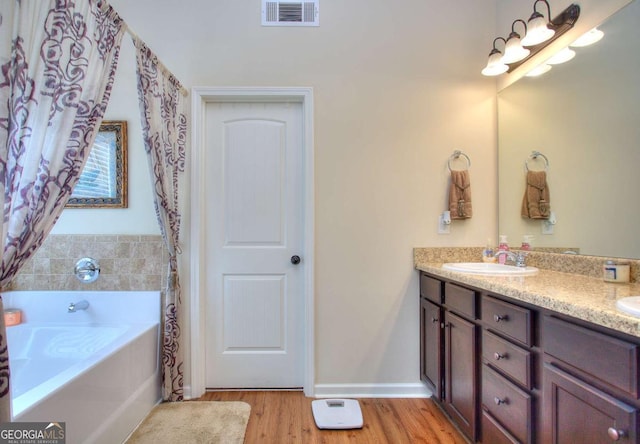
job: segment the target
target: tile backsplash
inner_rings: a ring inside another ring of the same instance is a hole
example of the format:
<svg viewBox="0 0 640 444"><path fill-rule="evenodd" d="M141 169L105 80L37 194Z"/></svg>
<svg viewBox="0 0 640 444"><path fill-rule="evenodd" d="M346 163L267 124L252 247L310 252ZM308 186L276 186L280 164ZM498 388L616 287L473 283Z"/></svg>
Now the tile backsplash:
<svg viewBox="0 0 640 444"><path fill-rule="evenodd" d="M169 255L160 235L50 235L36 253L24 266L6 290L108 290L119 291L142 290L162 290L165 285ZM84 257L90 257L97 260L101 269L99 278L93 283L82 283L74 275L75 262Z"/></svg>

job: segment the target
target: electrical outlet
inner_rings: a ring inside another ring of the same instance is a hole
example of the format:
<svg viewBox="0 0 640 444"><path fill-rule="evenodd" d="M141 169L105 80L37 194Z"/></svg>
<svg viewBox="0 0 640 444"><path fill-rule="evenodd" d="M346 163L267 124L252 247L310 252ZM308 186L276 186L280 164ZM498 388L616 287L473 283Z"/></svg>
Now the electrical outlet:
<svg viewBox="0 0 640 444"><path fill-rule="evenodd" d="M545 235L550 235L554 233L554 226L557 222L557 220L556 215L554 211L551 211L548 220L543 220L542 223L542 234Z"/></svg>
<svg viewBox="0 0 640 444"><path fill-rule="evenodd" d="M445 224L443 215L440 215L439 217L438 230L438 234L450 234L450 224Z"/></svg>

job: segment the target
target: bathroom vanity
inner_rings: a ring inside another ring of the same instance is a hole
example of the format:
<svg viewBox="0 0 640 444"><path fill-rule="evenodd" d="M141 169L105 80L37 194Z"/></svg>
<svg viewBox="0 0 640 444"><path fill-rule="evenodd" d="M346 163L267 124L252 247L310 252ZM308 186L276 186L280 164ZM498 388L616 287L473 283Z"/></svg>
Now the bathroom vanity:
<svg viewBox="0 0 640 444"><path fill-rule="evenodd" d="M608 284L597 278L541 269L538 275L529 277L496 277L471 275L444 270L439 262L425 262L417 258L415 264L420 274L420 377L433 391L435 399L470 441L486 443L602 443L612 441L635 443L639 441L640 383L640 319L616 311L615 301L634 292L640 294L639 284Z"/></svg>

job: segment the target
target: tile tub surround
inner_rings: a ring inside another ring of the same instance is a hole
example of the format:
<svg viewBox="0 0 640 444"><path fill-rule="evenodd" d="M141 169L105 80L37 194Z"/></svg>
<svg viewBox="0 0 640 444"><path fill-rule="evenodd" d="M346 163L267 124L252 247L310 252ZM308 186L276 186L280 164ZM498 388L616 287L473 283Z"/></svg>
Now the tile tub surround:
<svg viewBox="0 0 640 444"><path fill-rule="evenodd" d="M168 262L168 254L160 235L50 235L36 253L21 270L7 290L98 290L129 291L133 290L156 291L164 288ZM94 282L89 284L80 282L74 275L74 266L78 259L88 256L98 260L101 270L99 278Z"/></svg>
<svg viewBox="0 0 640 444"><path fill-rule="evenodd" d="M621 284L604 282L602 278L601 265L606 258L599 258L548 253L533 252L528 263L541 269L536 276L500 277L473 275L454 272L442 269L442 262L455 262L478 261L482 247L475 248L414 248L414 262L415 268L443 278L447 278L479 289L499 294L618 331L635 336L640 338L640 319L621 312L615 306L616 301L624 297L640 295L640 283ZM631 261L633 280L637 275L638 261ZM594 260L597 260L597 277L591 276Z"/></svg>

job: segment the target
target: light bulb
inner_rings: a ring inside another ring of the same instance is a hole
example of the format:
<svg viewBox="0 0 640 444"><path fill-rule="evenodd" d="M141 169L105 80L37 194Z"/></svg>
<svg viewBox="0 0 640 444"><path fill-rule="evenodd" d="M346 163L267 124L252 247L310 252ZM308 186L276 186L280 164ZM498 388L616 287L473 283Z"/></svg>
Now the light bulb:
<svg viewBox="0 0 640 444"><path fill-rule="evenodd" d="M555 65L559 64L564 63L574 58L576 54L575 51L571 50L570 48L566 47L547 60L546 63L550 65Z"/></svg>
<svg viewBox="0 0 640 444"><path fill-rule="evenodd" d="M500 51L494 50L490 55L486 67L480 72L486 76L494 76L499 75L507 71L510 68L502 62L502 55Z"/></svg>
<svg viewBox="0 0 640 444"><path fill-rule="evenodd" d="M552 65L542 64L533 69L526 74L527 77L536 77L541 75L547 72L552 69Z"/></svg>
<svg viewBox="0 0 640 444"><path fill-rule="evenodd" d="M547 27L547 21L541 14L537 14L529 20L527 27L527 32L522 41L522 46L534 46L550 39L555 33L555 31Z"/></svg>
<svg viewBox="0 0 640 444"><path fill-rule="evenodd" d="M531 51L529 49L523 48L520 38L513 36L508 39L506 44L504 56L502 58L502 62L506 64L513 63L520 61L527 57Z"/></svg>
<svg viewBox="0 0 640 444"><path fill-rule="evenodd" d="M582 47L590 45L599 41L604 36L604 32L595 28L587 32L573 42L568 46L575 47Z"/></svg>

